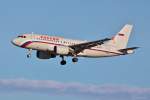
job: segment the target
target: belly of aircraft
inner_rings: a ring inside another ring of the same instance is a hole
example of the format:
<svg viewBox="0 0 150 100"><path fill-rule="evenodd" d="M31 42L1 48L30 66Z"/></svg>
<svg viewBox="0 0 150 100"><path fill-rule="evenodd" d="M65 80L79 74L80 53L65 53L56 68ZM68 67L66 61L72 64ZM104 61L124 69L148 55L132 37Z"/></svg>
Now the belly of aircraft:
<svg viewBox="0 0 150 100"><path fill-rule="evenodd" d="M83 52L78 54L78 56L87 57L91 57L95 58L100 57L105 57L114 56L118 55L118 54L105 50L89 49L85 49Z"/></svg>

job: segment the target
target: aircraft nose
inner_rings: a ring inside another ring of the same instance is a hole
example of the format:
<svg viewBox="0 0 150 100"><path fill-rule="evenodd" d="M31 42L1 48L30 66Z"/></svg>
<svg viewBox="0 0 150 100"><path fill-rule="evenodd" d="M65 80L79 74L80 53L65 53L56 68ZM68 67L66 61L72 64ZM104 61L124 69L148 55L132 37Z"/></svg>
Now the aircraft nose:
<svg viewBox="0 0 150 100"><path fill-rule="evenodd" d="M15 39L11 40L11 43L14 45L19 46L19 44L17 40L18 39Z"/></svg>
<svg viewBox="0 0 150 100"><path fill-rule="evenodd" d="M14 39L10 41L12 42L11 43L15 45L16 44L16 40Z"/></svg>

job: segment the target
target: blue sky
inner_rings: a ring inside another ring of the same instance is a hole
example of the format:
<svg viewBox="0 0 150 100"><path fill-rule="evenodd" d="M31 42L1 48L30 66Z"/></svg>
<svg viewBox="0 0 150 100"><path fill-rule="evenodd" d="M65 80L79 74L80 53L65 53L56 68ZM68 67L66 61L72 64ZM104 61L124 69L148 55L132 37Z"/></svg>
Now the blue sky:
<svg viewBox="0 0 150 100"><path fill-rule="evenodd" d="M12 0L14 1L6 0L0 0L0 32L1 36L0 43L1 50L0 65L0 88L2 88L0 91L0 99L7 100L17 100L21 99L24 100L29 99L43 100L43 99L47 100L51 99L56 100L64 100L68 99L77 100L81 100L89 98L90 100L103 98L103 100L111 100L115 99L124 100L130 100L129 95L125 96L124 98L120 99L120 94L115 92L115 96L110 95L111 99L106 95L95 97L93 94L90 98L87 96L91 94L81 93L80 88L71 88L65 85L66 92L61 94L55 92L54 94L46 92L41 93L34 88L31 82L37 80L39 85L41 86L40 82L46 81L44 80L59 82L58 86L63 86L66 82L69 86L73 83L75 84L77 83L82 85L78 87L85 88L89 84L97 88L91 88L96 91L99 89L99 86L117 87L117 90L121 85L121 89L127 87L127 90L138 88L142 93L142 97L139 97L139 94L133 93L135 99L149 100L149 96L144 94L150 94L149 90L150 86L150 77L149 48L150 50L149 41L149 31L150 15L149 11L150 7L150 0L124 0L126 1L118 0L37 0ZM71 64L71 57L67 58L68 64L64 67L59 65L60 58L47 60L40 60L35 57L35 53L34 51L31 59L27 59L26 56L27 51L23 49L14 46L9 42L19 34L26 32L33 32L37 33L61 36L69 38L81 39L88 40L95 40L113 36L116 33L127 23L134 25L134 29L131 36L128 47L137 46L142 47L137 50L135 54L131 55L117 57L107 58L98 58L94 59L88 58L80 58L79 63L75 64ZM28 89L25 91L20 87L14 83L10 84L11 89L6 89L5 80L9 84L13 81L19 84L23 87L28 87L23 82L19 83L18 80L22 80L22 79L27 81L29 85L34 91ZM148 93L143 92L144 88ZM111 90L116 91L116 88ZM57 89L54 91L60 91ZM131 95L131 92L127 93Z"/></svg>

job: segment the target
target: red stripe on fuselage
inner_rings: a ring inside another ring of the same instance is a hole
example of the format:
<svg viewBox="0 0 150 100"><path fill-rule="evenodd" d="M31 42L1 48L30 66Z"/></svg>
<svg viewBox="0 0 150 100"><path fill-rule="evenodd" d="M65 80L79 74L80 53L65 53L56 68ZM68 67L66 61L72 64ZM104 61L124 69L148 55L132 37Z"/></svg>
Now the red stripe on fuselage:
<svg viewBox="0 0 150 100"><path fill-rule="evenodd" d="M23 48L25 48L32 43L34 42L30 41L27 41L29 42L26 42L22 45L20 46Z"/></svg>
<svg viewBox="0 0 150 100"><path fill-rule="evenodd" d="M65 46L67 45L59 44L51 43L47 42L37 41L28 41L26 42L20 47L25 48L31 44L35 42L47 44L49 44L61 46ZM100 51L104 52L111 53L119 55L123 55L123 54L115 52L108 51L97 49L90 49L88 50Z"/></svg>

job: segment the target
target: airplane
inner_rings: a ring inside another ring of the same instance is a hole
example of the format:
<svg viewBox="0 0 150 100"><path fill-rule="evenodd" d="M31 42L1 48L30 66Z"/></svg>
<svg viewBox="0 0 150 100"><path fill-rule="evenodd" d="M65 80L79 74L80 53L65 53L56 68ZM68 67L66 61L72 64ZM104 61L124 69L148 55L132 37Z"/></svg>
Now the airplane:
<svg viewBox="0 0 150 100"><path fill-rule="evenodd" d="M63 65L67 64L66 63L66 60L63 58L66 56L71 56L72 58L72 62L78 62L78 57L87 57L91 58L106 57L110 57L124 55L130 54L134 53L135 49L139 48L137 47L133 47L127 48L128 41L133 27L133 25L127 24L116 34L116 35L110 38L106 38L98 40L92 41L85 41L79 40L67 39L62 37L54 36L43 35L30 33L26 33L22 35L17 36L16 38L11 41L13 45L23 48L28 49L28 52L27 57L30 58L32 50L36 50L36 57L40 59L46 59L55 58L56 56L60 56L62 60L61 60L60 64Z"/></svg>

